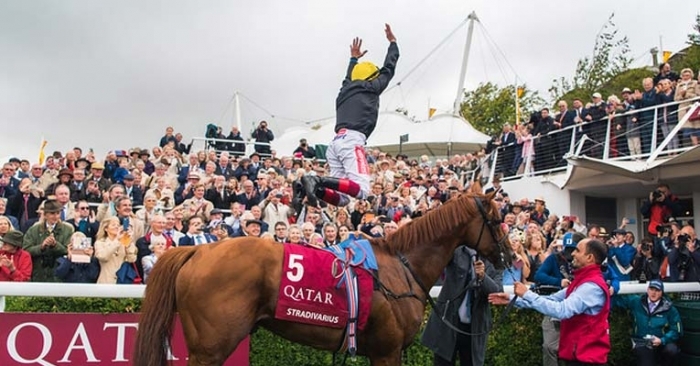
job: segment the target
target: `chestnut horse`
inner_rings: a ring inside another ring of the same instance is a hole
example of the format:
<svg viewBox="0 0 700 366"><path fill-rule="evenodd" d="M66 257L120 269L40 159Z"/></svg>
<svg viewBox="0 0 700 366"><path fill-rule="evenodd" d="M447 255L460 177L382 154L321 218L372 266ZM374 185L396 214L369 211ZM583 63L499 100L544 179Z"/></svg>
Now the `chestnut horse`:
<svg viewBox="0 0 700 366"><path fill-rule="evenodd" d="M221 365L255 326L260 325L289 340L324 350L335 351L343 340L344 330L278 320L274 318L283 260L283 245L263 239L245 237L228 239L219 243L171 249L161 257L150 275L142 308L133 361L135 366L151 366L166 365L167 341L171 338L175 312L179 313L189 353L188 365ZM378 279L386 291L374 290L369 319L364 329L358 332L357 353L368 357L372 365L401 365L401 351L412 343L424 318L427 286L434 284L450 260L457 246L466 245L477 250L480 255L500 267L504 264L503 257L510 258L510 246L500 225L498 209L492 200L493 196L469 193L449 200L440 207L405 225L389 237L370 239L378 264ZM404 294L415 292L414 297L394 297L387 294ZM407 261L406 265L400 260L401 254Z"/></svg>

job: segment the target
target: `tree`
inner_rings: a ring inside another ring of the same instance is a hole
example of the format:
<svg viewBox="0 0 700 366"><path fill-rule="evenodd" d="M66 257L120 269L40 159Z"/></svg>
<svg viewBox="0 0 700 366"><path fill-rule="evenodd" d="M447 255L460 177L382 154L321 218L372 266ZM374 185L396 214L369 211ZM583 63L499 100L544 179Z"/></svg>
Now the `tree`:
<svg viewBox="0 0 700 366"><path fill-rule="evenodd" d="M630 54L629 42L627 37L618 37L618 29L613 21L614 12L608 19L596 37L592 56L583 58L578 61L574 77L570 79L563 77L553 80L553 84L549 91L554 101L559 100L566 92L576 89L581 89L584 94L590 95L615 76L627 70L633 60Z"/></svg>
<svg viewBox="0 0 700 366"><path fill-rule="evenodd" d="M696 22L693 28L695 32L688 35L688 44L696 46L700 46L700 14L696 14Z"/></svg>
<svg viewBox="0 0 700 366"><path fill-rule="evenodd" d="M700 68L700 13L696 17L696 21L693 27L694 32L688 34L688 41L689 47L682 51L682 54L678 55L678 61L674 61L672 65L675 70L679 71L685 68L689 68L694 71L698 71Z"/></svg>
<svg viewBox="0 0 700 366"><path fill-rule="evenodd" d="M489 82L480 84L477 88L471 91L466 91L460 109L460 114L476 129L488 135L494 135L500 132L504 123L509 123L513 124L516 120L515 86L511 85L501 88L497 85ZM539 96L537 92L528 90L524 85L519 99L521 120L527 120L529 116L527 113L523 114L522 111L530 111L542 107L546 102Z"/></svg>

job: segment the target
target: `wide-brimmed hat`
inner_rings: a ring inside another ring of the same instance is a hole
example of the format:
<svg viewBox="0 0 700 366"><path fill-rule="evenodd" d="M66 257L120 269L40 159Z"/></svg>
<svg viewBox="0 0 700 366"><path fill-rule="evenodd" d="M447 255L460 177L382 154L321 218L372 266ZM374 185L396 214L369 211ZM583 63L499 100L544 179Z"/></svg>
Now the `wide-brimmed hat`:
<svg viewBox="0 0 700 366"><path fill-rule="evenodd" d="M0 237L0 242L9 244L13 245L17 247L22 247L23 245L23 239L24 235L20 231L14 230L9 230L1 239Z"/></svg>
<svg viewBox="0 0 700 366"><path fill-rule="evenodd" d="M100 170L104 170L105 168L104 164L99 162L96 162L91 165L91 169Z"/></svg>
<svg viewBox="0 0 700 366"><path fill-rule="evenodd" d="M150 157L150 153L147 149L143 149L139 151L139 157L145 155Z"/></svg>

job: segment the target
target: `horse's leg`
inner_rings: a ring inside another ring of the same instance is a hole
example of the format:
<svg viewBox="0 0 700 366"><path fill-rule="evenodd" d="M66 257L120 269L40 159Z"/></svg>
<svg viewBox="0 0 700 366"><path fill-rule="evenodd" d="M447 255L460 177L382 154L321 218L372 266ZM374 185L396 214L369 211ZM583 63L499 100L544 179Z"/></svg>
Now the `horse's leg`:
<svg viewBox="0 0 700 366"><path fill-rule="evenodd" d="M371 366L401 366L401 353L400 348L399 350L380 356L369 356Z"/></svg>
<svg viewBox="0 0 700 366"><path fill-rule="evenodd" d="M181 320L185 337L187 342L189 355L188 366L217 366L222 365L239 344L250 332L254 326L255 312L252 308L253 304L243 299L239 309L228 307L211 308L207 311L199 308L200 304L190 307L187 312L180 311Z"/></svg>
<svg viewBox="0 0 700 366"><path fill-rule="evenodd" d="M187 337L188 349L189 357L187 366L221 366L233 352L239 344L250 332L253 326L253 323L244 324L239 322L238 325L222 330L220 326L213 324L202 327L201 331L198 330L193 337ZM220 330L213 330L218 327Z"/></svg>

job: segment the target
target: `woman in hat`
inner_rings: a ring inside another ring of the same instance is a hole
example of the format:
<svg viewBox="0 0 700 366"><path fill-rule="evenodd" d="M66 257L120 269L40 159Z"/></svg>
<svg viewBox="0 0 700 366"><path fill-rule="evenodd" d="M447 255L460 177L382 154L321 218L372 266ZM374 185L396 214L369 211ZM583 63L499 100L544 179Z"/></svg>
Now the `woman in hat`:
<svg viewBox="0 0 700 366"><path fill-rule="evenodd" d="M32 270L32 262L31 255L26 251L22 249L23 243L23 234L16 230L10 230L4 234L0 240L1 247L0 248L0 281L25 282L31 280Z"/></svg>

